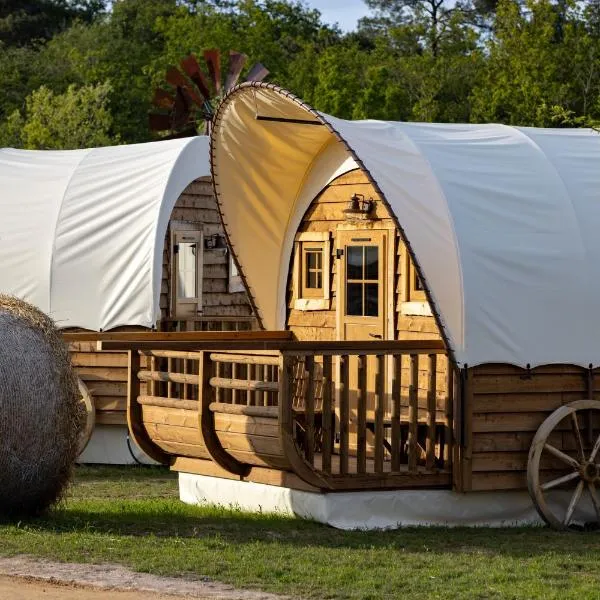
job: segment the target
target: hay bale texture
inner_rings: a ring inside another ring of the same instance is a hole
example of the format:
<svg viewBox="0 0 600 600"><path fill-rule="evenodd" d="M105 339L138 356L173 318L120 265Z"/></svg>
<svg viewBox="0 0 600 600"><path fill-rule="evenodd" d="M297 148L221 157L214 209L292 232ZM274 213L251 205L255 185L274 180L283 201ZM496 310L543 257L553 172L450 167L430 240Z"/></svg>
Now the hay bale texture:
<svg viewBox="0 0 600 600"><path fill-rule="evenodd" d="M72 368L67 348L53 321L38 309L16 298L0 294L0 515L17 516L39 514L58 501L63 495L70 480L77 453L80 432L84 422L84 413L80 400L76 377Z"/></svg>

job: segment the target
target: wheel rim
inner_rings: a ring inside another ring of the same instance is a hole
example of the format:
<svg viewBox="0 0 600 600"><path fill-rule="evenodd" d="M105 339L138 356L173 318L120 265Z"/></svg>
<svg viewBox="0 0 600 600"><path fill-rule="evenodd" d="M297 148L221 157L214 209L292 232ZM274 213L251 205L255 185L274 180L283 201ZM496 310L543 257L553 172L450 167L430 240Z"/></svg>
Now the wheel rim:
<svg viewBox="0 0 600 600"><path fill-rule="evenodd" d="M593 400L580 400L561 407L552 413L542 424L534 437L529 454L527 478L529 493L538 512L547 524L558 530L576 529L592 523L597 527L600 523L600 502L597 488L600 483L600 433L598 426L600 415L600 402ZM557 502L550 502L549 497L559 492L568 498L567 506L558 506ZM549 474L543 470L549 461L562 467L562 473ZM590 499L593 511L582 519L581 511L586 495ZM585 428L581 425L585 419Z"/></svg>
<svg viewBox="0 0 600 600"><path fill-rule="evenodd" d="M538 512L547 524L558 530L576 529L593 524L597 527L600 523L600 494L598 490L600 486L600 402L593 400L580 400L558 408L541 425L533 439L529 454L527 478L529 493ZM584 516L582 509L586 495L591 503L592 511ZM565 506L550 497L559 493L569 500ZM562 472L554 473L545 469L549 464L562 466Z"/></svg>
<svg viewBox="0 0 600 600"><path fill-rule="evenodd" d="M80 402L85 407L86 417L85 425L81 432L78 447L78 457L82 454L89 442L95 426L95 405L91 393L83 381L78 376L78 386L81 397Z"/></svg>

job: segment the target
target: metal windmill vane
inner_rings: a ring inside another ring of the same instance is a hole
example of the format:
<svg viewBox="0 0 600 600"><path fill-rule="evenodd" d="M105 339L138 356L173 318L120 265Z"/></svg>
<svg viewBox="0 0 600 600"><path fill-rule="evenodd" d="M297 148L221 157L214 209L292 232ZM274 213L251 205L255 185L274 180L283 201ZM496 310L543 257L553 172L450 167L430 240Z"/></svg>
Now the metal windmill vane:
<svg viewBox="0 0 600 600"><path fill-rule="evenodd" d="M174 66L169 67L166 73L166 82L173 88L169 90L160 87L155 90L152 103L156 110L149 113L149 125L151 130L157 132L170 132L166 137L187 137L200 133L209 134L213 116L215 100L224 95L237 84L248 57L244 54L234 51L229 51L228 73L222 82L221 55L219 49L210 49L203 52L203 57L206 64L206 73L202 70L195 54L191 54L181 60L179 68ZM270 73L261 63L257 63L249 69L245 81L261 81ZM204 123L203 130L199 131L198 123L201 119Z"/></svg>

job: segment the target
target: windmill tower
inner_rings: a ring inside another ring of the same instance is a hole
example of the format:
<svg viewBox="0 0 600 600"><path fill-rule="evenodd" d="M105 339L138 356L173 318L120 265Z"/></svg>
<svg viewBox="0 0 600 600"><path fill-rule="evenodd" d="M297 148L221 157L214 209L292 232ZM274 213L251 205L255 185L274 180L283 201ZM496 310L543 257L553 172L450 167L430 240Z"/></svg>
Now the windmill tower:
<svg viewBox="0 0 600 600"><path fill-rule="evenodd" d="M153 132L168 132L167 138L187 137L200 134L209 134L215 107L221 97L237 84L248 57L244 54L234 51L229 51L228 71L223 82L222 78L221 55L219 49L210 49L203 52L206 71L201 70L197 57L193 53L181 60L179 67L171 66L166 73L166 81L171 89L160 87L155 89L152 103L155 108L149 115L149 126ZM270 73L261 63L257 63L249 69L245 81L261 81Z"/></svg>

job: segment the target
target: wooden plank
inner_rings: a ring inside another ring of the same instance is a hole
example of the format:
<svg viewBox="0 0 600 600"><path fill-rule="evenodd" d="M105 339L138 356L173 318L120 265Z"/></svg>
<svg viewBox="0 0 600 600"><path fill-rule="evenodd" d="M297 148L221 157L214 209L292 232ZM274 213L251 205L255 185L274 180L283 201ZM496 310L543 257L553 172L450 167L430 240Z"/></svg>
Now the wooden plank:
<svg viewBox="0 0 600 600"><path fill-rule="evenodd" d="M70 354L71 362L74 367L118 367L126 369L128 365L128 358L125 352L115 353L117 352L95 352L73 352Z"/></svg>
<svg viewBox="0 0 600 600"><path fill-rule="evenodd" d="M118 410L114 410L110 411L104 410L106 411L100 411L96 413L95 420L96 424L103 425L127 425L127 416L125 411Z"/></svg>
<svg viewBox="0 0 600 600"><path fill-rule="evenodd" d="M454 366L450 364L447 373L446 392L447 390L446 411L446 423L444 435L444 439L445 443L444 448L444 466L447 467L451 463L453 455L453 446L455 442L453 433L454 429L453 422L454 418L453 414L454 408L454 395L455 389L454 374ZM450 362L448 358L447 360L448 364Z"/></svg>
<svg viewBox="0 0 600 600"><path fill-rule="evenodd" d="M315 493L319 493L320 489L309 485L292 472L275 469L253 466L248 475L243 479L246 481L311 492ZM195 459L187 457L176 457L170 469L179 472L197 474L239 480L239 477L234 475L223 469L210 460Z"/></svg>
<svg viewBox="0 0 600 600"><path fill-rule="evenodd" d="M522 490L527 489L526 473L522 471L505 472L477 473L473 475L471 488L473 492L480 491Z"/></svg>
<svg viewBox="0 0 600 600"><path fill-rule="evenodd" d="M211 353L211 360L226 363L233 363L251 365L268 365L277 366L279 362L279 358L276 356L254 355L244 355L232 353Z"/></svg>
<svg viewBox="0 0 600 600"><path fill-rule="evenodd" d="M279 437L245 434L230 432L217 431L217 436L224 449L228 451L242 451L254 454L257 456L266 455L270 457L275 456L284 456L283 451Z"/></svg>
<svg viewBox="0 0 600 600"><path fill-rule="evenodd" d="M145 422L145 426L149 436L154 443L163 442L172 442L197 445L201 447L205 447L202 437L198 428L182 427L170 424L154 423ZM205 455L209 456L207 451Z"/></svg>
<svg viewBox="0 0 600 600"><path fill-rule="evenodd" d="M384 425L385 381L385 355L377 355L375 365L376 365L375 378L375 392L374 396L375 408L375 457L374 464L375 474L383 473L384 448Z"/></svg>
<svg viewBox="0 0 600 600"><path fill-rule="evenodd" d="M156 406L166 408L173 408L198 411L198 402L196 401L185 400L174 398L168 398L155 396L142 395L138 397L137 402L142 405Z"/></svg>
<svg viewBox="0 0 600 600"><path fill-rule="evenodd" d="M279 437L278 432L278 424L276 419L257 417L252 417L244 415L237 415L221 413L216 412L214 416L215 418L215 429L219 432L226 432L253 435L259 435L269 437Z"/></svg>
<svg viewBox="0 0 600 600"><path fill-rule="evenodd" d="M429 355L429 371L430 377L428 395L427 420L426 456L426 469L433 469L435 464L436 432L435 426L436 420L436 383L437 361L436 355Z"/></svg>
<svg viewBox="0 0 600 600"><path fill-rule="evenodd" d="M418 370L419 356L416 354L410 354L411 368L409 399L409 423L408 446L408 464L409 472L415 472L417 465L417 433L418 415L417 392L416 386L418 379Z"/></svg>
<svg viewBox="0 0 600 600"><path fill-rule="evenodd" d="M142 405L142 419L144 424L151 423L173 425L180 427L187 427L199 430L198 417L198 410L193 411L180 408L174 408L160 407L149 405Z"/></svg>
<svg viewBox="0 0 600 600"><path fill-rule="evenodd" d="M322 469L325 474L331 474L331 455L333 444L332 419L333 415L332 408L332 360L330 356L323 356L323 373L322 388L323 392L322 407L322 426L323 432L322 465Z"/></svg>
<svg viewBox="0 0 600 600"><path fill-rule="evenodd" d="M288 331L186 331L165 331L155 332L144 330L142 331L110 332L101 333L95 332L63 333L63 338L69 342L93 341L104 342L115 342L119 341L126 342L134 341L167 342L175 342L230 341L250 340L263 341L284 341L292 339L292 333Z"/></svg>
<svg viewBox="0 0 600 600"><path fill-rule="evenodd" d="M286 456L279 455L272 455L264 454L258 455L253 452L247 452L240 450L229 449L228 452L231 456L233 458L248 468L248 474L252 466L256 466L263 467L289 470L291 467L289 462ZM244 479L248 476L245 474Z"/></svg>
<svg viewBox="0 0 600 600"><path fill-rule="evenodd" d="M81 379L86 382L89 381L104 381L127 382L128 376L128 372L127 368L107 367L77 367L75 370Z"/></svg>
<svg viewBox="0 0 600 600"><path fill-rule="evenodd" d="M342 355L339 360L340 362L340 371L339 394L340 403L339 412L339 429L340 441L339 445L340 459L340 474L344 475L348 473L349 460L349 359L348 355Z"/></svg>
<svg viewBox="0 0 600 600"><path fill-rule="evenodd" d="M127 400L126 396L97 396L93 398L95 409L100 412L105 411L119 411L125 413L127 405Z"/></svg>
<svg viewBox="0 0 600 600"><path fill-rule="evenodd" d="M474 380L474 386L473 393L477 395L484 394L500 394L552 393L558 390L562 392L578 392L585 393L585 383L581 374L572 373L552 375L537 375L527 378L518 375L492 376L477 375Z"/></svg>
<svg viewBox="0 0 600 600"><path fill-rule="evenodd" d="M304 412L306 423L306 436L305 457L308 463L312 466L314 459L315 433L315 362L313 356L306 356L304 363L304 367L307 373L308 380L305 387L304 404Z"/></svg>
<svg viewBox="0 0 600 600"><path fill-rule="evenodd" d="M174 382L177 383L186 383L194 385L197 385L197 376L190 374L186 374L168 371L158 371L140 370L138 374L140 381L147 381L168 382L168 386ZM168 387L167 390L168 397L173 397L173 392L172 388ZM174 359L168 359L168 361L172 361ZM173 368L172 363L169 368Z"/></svg>
<svg viewBox="0 0 600 600"><path fill-rule="evenodd" d="M176 456L185 456L199 458L210 458L205 446L201 446L193 444L188 444L179 442L162 440L156 440L154 443L157 449L159 449L164 452Z"/></svg>
<svg viewBox="0 0 600 600"><path fill-rule="evenodd" d="M569 393L565 393L558 389L549 393L525 393L518 395L513 394L509 395L501 393L494 394L476 395L474 399L473 411L479 414L484 413L510 413L543 411L548 412L552 411L564 404L582 398L580 392Z"/></svg>
<svg viewBox="0 0 600 600"><path fill-rule="evenodd" d="M391 467L392 471L400 471L400 465L401 435L400 418L400 405L401 401L400 394L400 390L402 379L401 368L401 355L395 354L392 359L392 378L391 411Z"/></svg>
<svg viewBox="0 0 600 600"><path fill-rule="evenodd" d="M535 432L549 414L549 412L533 412L531 413L504 413L482 414L474 414L472 422L473 429L473 433L500 432Z"/></svg>
<svg viewBox="0 0 600 600"><path fill-rule="evenodd" d="M366 419L367 415L367 372L368 362L367 357L360 354L357 358L357 365L358 373L356 397L357 407L357 429L356 433L357 437L357 473L366 473L366 455L367 427Z"/></svg>
<svg viewBox="0 0 600 600"><path fill-rule="evenodd" d="M472 444L474 428L473 422L474 422L473 408L474 402L474 388L475 374L472 369L467 369L464 383L465 387L464 392L463 422L464 430L461 472L463 491L471 491L472 487L472 454L473 456Z"/></svg>
<svg viewBox="0 0 600 600"><path fill-rule="evenodd" d="M121 396L126 399L127 393L127 382L117 382L95 381L87 381L86 385L89 391L95 399L101 396L109 396L114 397Z"/></svg>
<svg viewBox="0 0 600 600"><path fill-rule="evenodd" d="M278 384L275 382L268 382L256 380L247 380L212 377L210 381L210 385L215 388L248 391L259 391L276 392L278 389ZM236 366L234 362L232 366Z"/></svg>

